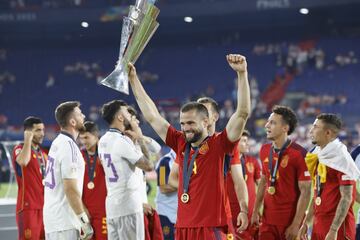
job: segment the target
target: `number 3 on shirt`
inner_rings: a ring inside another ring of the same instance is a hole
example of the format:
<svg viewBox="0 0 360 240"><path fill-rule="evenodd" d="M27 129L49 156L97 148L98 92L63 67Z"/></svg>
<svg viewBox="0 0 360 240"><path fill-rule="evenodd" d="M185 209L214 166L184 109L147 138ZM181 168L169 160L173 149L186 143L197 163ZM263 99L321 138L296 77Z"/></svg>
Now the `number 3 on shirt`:
<svg viewBox="0 0 360 240"><path fill-rule="evenodd" d="M119 178L117 173L116 170L115 165L113 163L111 159L111 155L109 154L104 154L104 158L103 158L107 163L107 167L111 169L113 176L108 178L109 180L109 182L117 182L118 178Z"/></svg>

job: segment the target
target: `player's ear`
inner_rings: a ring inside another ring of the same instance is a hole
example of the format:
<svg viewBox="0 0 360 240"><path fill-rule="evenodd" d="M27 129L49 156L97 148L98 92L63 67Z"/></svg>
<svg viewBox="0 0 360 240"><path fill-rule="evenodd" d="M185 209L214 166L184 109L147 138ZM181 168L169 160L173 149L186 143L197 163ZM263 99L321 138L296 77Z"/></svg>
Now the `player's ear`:
<svg viewBox="0 0 360 240"><path fill-rule="evenodd" d="M69 122L70 126L74 126L72 127L76 126L76 120L72 117L70 117L68 121L68 124Z"/></svg>

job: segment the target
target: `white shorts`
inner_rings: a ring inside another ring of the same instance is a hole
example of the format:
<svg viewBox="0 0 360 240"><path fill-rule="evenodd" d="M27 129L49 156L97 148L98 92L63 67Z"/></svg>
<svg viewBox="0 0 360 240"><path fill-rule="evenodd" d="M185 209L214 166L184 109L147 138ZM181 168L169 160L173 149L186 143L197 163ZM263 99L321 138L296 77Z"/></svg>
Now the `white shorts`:
<svg viewBox="0 0 360 240"><path fill-rule="evenodd" d="M134 214L133 214L111 219L107 219L107 228L108 240L144 240L145 236L144 223L144 217L143 212L139 212Z"/></svg>
<svg viewBox="0 0 360 240"><path fill-rule="evenodd" d="M45 239L48 240L76 240L80 239L79 235L79 231L76 229L72 229L68 230L60 231L48 233L45 234Z"/></svg>

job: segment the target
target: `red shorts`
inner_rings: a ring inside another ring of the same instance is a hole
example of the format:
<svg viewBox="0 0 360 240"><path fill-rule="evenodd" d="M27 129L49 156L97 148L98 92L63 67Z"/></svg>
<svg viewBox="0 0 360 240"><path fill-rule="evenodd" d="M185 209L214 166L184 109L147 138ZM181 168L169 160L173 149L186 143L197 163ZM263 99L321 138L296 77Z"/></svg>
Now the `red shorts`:
<svg viewBox="0 0 360 240"><path fill-rule="evenodd" d="M94 231L94 234L92 240L107 240L107 227L105 213L93 213L95 212L90 213L91 217L90 221Z"/></svg>
<svg viewBox="0 0 360 240"><path fill-rule="evenodd" d="M45 236L43 220L43 213L42 209L38 209L36 210L23 210L16 214L16 220L18 228L18 239L20 240L31 239L45 239Z"/></svg>
<svg viewBox="0 0 360 240"><path fill-rule="evenodd" d="M320 240L325 239L326 236L329 230L333 220L333 217L316 217L315 215L314 220L314 224L311 239L314 240ZM338 231L337 240L355 240L356 229L355 228L355 224L356 223L347 225L348 224L343 223L340 227Z"/></svg>
<svg viewBox="0 0 360 240"><path fill-rule="evenodd" d="M285 231L287 227L287 226L270 225L265 223L261 223L260 225L259 234L259 240L286 240L285 235Z"/></svg>
<svg viewBox="0 0 360 240"><path fill-rule="evenodd" d="M178 240L202 239L211 240L222 240L233 239L231 234L231 237L228 236L227 231L227 227L200 227L196 228L176 228L175 235L175 239Z"/></svg>

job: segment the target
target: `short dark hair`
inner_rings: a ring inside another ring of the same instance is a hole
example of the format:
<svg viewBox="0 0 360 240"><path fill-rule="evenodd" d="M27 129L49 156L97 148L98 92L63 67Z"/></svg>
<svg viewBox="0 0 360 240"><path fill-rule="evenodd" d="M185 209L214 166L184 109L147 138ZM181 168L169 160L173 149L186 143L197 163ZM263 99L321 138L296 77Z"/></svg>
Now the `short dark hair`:
<svg viewBox="0 0 360 240"><path fill-rule="evenodd" d="M183 113L194 110L198 113L203 115L204 117L208 118L209 116L208 110L207 109L203 104L196 102L188 102L182 106L180 111Z"/></svg>
<svg viewBox="0 0 360 240"><path fill-rule="evenodd" d="M85 128L83 132L82 130L81 133L89 132L90 133L94 135L98 136L99 132L99 130L97 124L91 121L87 121L83 123Z"/></svg>
<svg viewBox="0 0 360 240"><path fill-rule="evenodd" d="M76 107L80 107L80 102L76 101L67 101L69 102L60 103L62 104L58 105L55 111L55 116L56 120L60 127L65 127L67 126L70 115L71 115Z"/></svg>
<svg viewBox="0 0 360 240"><path fill-rule="evenodd" d="M128 105L125 101L121 100L114 100L104 104L102 108L102 116L105 121L109 124L111 124L113 121L117 112L120 110L121 106L128 106Z"/></svg>
<svg viewBox="0 0 360 240"><path fill-rule="evenodd" d="M325 125L325 127L330 128L334 130L336 134L341 130L342 126L342 122L341 118L336 115L337 114L327 113L323 113L321 114L320 114L316 117L317 119L322 121Z"/></svg>
<svg viewBox="0 0 360 240"><path fill-rule="evenodd" d="M212 98L208 97L202 97L198 99L197 102L203 104L210 103L211 106L214 111L219 114L220 110L219 112L219 106L217 102Z"/></svg>
<svg viewBox="0 0 360 240"><path fill-rule="evenodd" d="M277 105L273 107L272 112L276 114L281 115L284 122L288 125L289 125L288 135L292 134L295 129L297 125L297 118L295 112L290 108L286 106L283 106Z"/></svg>
<svg viewBox="0 0 360 240"><path fill-rule="evenodd" d="M245 129L244 129L242 133L242 136L250 137L251 136L249 131Z"/></svg>
<svg viewBox="0 0 360 240"><path fill-rule="evenodd" d="M34 124L39 124L43 123L41 119L37 117L31 116L30 116L26 118L23 123L24 130L27 130L32 129Z"/></svg>

